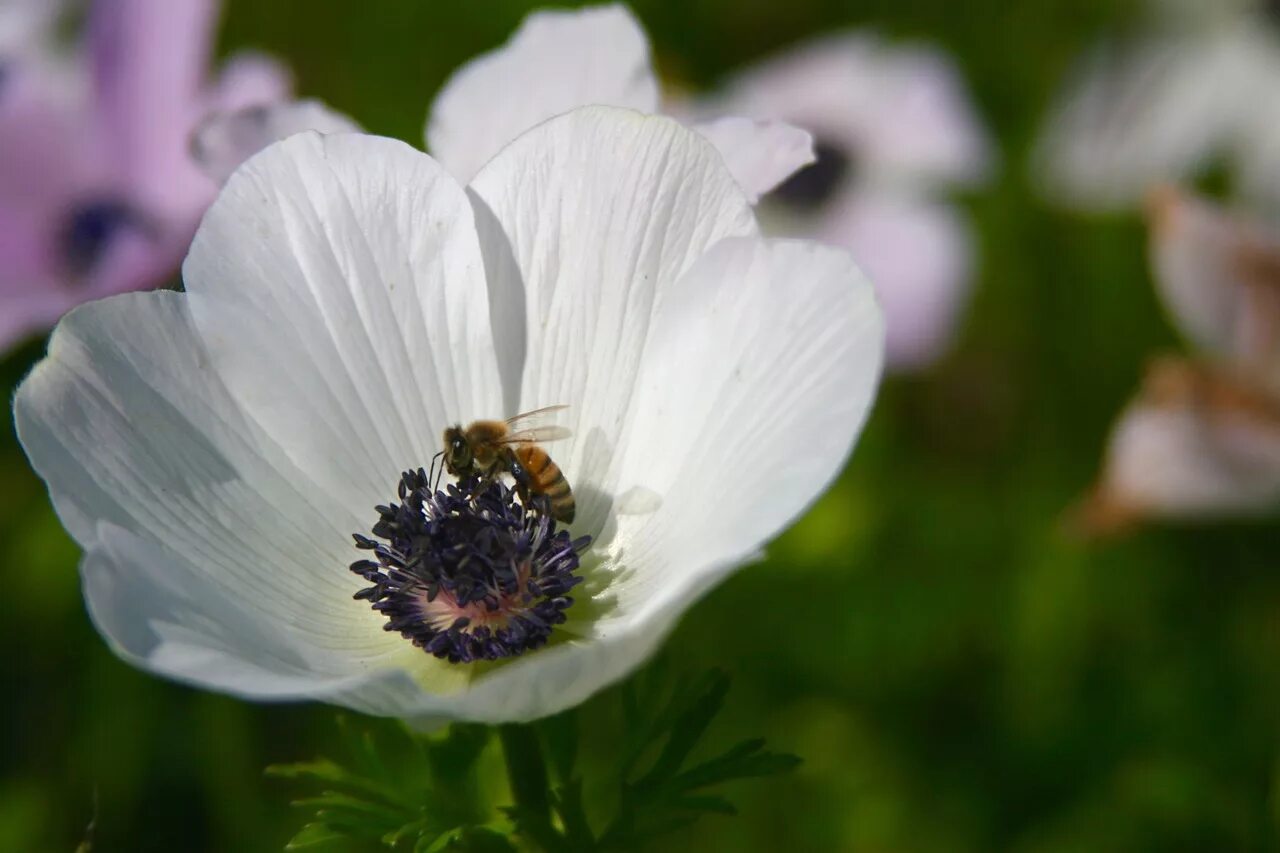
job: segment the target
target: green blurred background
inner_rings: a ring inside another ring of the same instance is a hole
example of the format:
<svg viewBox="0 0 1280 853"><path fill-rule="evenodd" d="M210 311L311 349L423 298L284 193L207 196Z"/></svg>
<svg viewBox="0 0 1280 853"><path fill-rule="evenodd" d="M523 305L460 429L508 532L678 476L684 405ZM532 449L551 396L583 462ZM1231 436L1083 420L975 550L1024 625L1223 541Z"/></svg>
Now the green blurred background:
<svg viewBox="0 0 1280 853"><path fill-rule="evenodd" d="M1135 386L1147 355L1180 346L1154 298L1144 259L1144 234L1137 218L1084 219L1048 210L1029 191L1024 161L1036 124L1072 59L1099 35L1133 17L1132 4L1092 0L642 0L633 6L651 34L663 75L685 86L703 86L751 59L821 30L870 24L889 35L933 40L955 54L1002 149L1004 169L988 190L961 200L977 220L982 261L976 293L957 352L922 377L888 380L848 472L812 513L771 548L767 562L744 569L689 612L668 644L689 667L723 666L735 680L717 740L757 734L808 759L797 775L732 788L742 817L707 819L660 849L947 851L1265 850L1280 839L1280 579L1276 522L1148 530L1116 542L1084 545L1060 534L1060 515L1093 477L1110 421ZM95 819L94 850L278 850L303 819L287 805L293 789L262 774L264 765L332 752L335 712L321 706L255 706L158 681L114 659L87 620L79 592L76 548L62 532L6 421L0 440L0 554L2 566L0 683L6 690L0 774L0 851L72 850ZM321 97L376 131L420 144L428 100L453 67L504 40L534 3L368 0L362 3L229 0L219 43L223 52L252 45L292 65L302 94ZM0 364L7 395L43 350L39 341ZM604 714L608 695L584 707Z"/></svg>

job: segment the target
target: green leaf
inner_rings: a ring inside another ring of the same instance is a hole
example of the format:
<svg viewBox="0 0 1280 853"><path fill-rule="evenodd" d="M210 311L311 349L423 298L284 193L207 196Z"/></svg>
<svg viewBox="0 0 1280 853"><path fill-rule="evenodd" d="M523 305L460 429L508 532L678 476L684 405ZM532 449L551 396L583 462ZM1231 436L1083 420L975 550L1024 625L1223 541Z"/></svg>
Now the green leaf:
<svg viewBox="0 0 1280 853"><path fill-rule="evenodd" d="M682 797L672 802L672 806L684 811L714 813L729 816L736 816L739 812L730 802L722 797L711 795L693 796Z"/></svg>
<svg viewBox="0 0 1280 853"><path fill-rule="evenodd" d="M795 769L803 762L798 756L764 751L764 742L761 738L742 742L727 752L681 773L672 779L672 788L681 791L693 790L733 780L781 774Z"/></svg>
<svg viewBox="0 0 1280 853"><path fill-rule="evenodd" d="M651 770L638 782L637 786L654 786L675 774L683 764L714 718L721 710L729 688L729 678L724 672L713 671L704 678L702 683L692 691L693 695L686 705L678 711L671 723L671 730L666 744Z"/></svg>
<svg viewBox="0 0 1280 853"><path fill-rule="evenodd" d="M452 829L458 839L466 838L470 824L482 824L495 813L477 802L478 785L474 777L476 761L489 741L489 730L481 726L458 726L436 736L417 736L401 726L370 721L362 729L340 717L339 732L347 754L343 762L328 758L268 767L268 775L321 789L294 802L313 818L293 842L315 845L345 838L347 847L356 839L389 850L425 849Z"/></svg>
<svg viewBox="0 0 1280 853"><path fill-rule="evenodd" d="M461 827L455 836L441 849L461 853L514 853L517 849L506 835L490 827L480 826Z"/></svg>
<svg viewBox="0 0 1280 853"><path fill-rule="evenodd" d="M322 823L308 823L285 845L285 850L313 850L317 848L332 847L347 840L347 836L336 832Z"/></svg>
<svg viewBox="0 0 1280 853"><path fill-rule="evenodd" d="M401 799L401 792L388 786L385 782L373 780L353 774L334 762L327 759L319 759L314 761L283 765L273 765L266 768L266 774L273 777L296 780L312 780L325 783L412 807L408 802Z"/></svg>
<svg viewBox="0 0 1280 853"><path fill-rule="evenodd" d="M620 790L617 811L600 837L596 849L632 849L640 843L683 829L705 814L734 815L737 810L727 798L707 789L734 780L771 775L792 770L800 763L798 757L766 751L763 739L746 740L709 759L687 766L725 703L730 680L724 672L713 671L697 678L678 679L671 688L651 678L638 677L630 688L622 691L623 713L634 733L618 773ZM647 763L648 769L635 778L635 770Z"/></svg>
<svg viewBox="0 0 1280 853"><path fill-rule="evenodd" d="M554 792L553 806L564 827L564 835L568 848L574 850L590 849L594 836L585 813L582 800L582 780L574 778L559 786Z"/></svg>
<svg viewBox="0 0 1280 853"><path fill-rule="evenodd" d="M491 731L489 727L475 724L453 724L443 734L426 739L425 749L427 761L437 782L453 782L472 771L480 755L491 740Z"/></svg>
<svg viewBox="0 0 1280 853"><path fill-rule="evenodd" d="M545 746L550 766L558 783L564 784L572 778L577 756L577 748L579 736L576 713L573 709L540 721L535 726Z"/></svg>

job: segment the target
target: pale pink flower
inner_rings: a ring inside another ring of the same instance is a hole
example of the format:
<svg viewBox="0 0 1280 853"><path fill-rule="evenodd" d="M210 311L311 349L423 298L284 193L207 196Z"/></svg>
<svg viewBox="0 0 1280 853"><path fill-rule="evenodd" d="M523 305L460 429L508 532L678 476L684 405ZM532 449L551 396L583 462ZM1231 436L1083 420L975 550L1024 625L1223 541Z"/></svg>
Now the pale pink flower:
<svg viewBox="0 0 1280 853"><path fill-rule="evenodd" d="M797 46L732 78L721 95L702 109L786 121L813 133L818 163L799 173L764 200L761 214L775 230L814 237L850 249L876 287L888 325L887 357L890 368L907 369L925 366L943 354L950 344L973 277L974 252L967 220L941 194L951 187L976 185L990 174L994 158L991 141L979 121L956 68L940 51L920 45L891 45L865 32L828 36Z"/></svg>
<svg viewBox="0 0 1280 853"><path fill-rule="evenodd" d="M4 18L4 25L29 34L24 49L9 51L0 88L0 350L46 328L73 305L113 293L157 286L175 274L200 217L218 188L194 163L189 152L191 133L205 114L280 100L289 89L285 73L271 61L250 54L233 57L212 80L207 74L217 3L212 0L115 0L93 4L81 41L66 57L38 40L47 16Z"/></svg>

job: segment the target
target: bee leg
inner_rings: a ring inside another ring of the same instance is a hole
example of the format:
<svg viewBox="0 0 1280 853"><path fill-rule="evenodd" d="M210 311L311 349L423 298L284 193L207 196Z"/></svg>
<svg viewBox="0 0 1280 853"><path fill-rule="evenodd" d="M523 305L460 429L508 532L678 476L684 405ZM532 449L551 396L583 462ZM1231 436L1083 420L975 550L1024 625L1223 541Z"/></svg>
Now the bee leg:
<svg viewBox="0 0 1280 853"><path fill-rule="evenodd" d="M530 505L530 485L531 479L527 471L517 458L512 448L506 448L504 461L507 469L515 482L515 487L523 505L528 509Z"/></svg>
<svg viewBox="0 0 1280 853"><path fill-rule="evenodd" d="M472 500L481 494L497 477L497 470L490 470L489 472L480 474L475 486L468 495L468 500Z"/></svg>

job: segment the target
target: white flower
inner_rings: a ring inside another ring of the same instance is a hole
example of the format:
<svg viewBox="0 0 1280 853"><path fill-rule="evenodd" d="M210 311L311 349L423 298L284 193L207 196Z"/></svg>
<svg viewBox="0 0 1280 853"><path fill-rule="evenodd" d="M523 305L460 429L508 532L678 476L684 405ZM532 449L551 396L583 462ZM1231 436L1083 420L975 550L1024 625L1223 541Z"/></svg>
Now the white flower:
<svg viewBox="0 0 1280 853"><path fill-rule="evenodd" d="M660 95L645 34L627 7L614 4L575 10L538 11L528 15L507 43L464 64L446 82L431 105L426 132L427 150L460 181L467 182L501 149L526 130L550 118L580 106L597 105L623 107L650 114L661 112ZM752 202L813 160L812 141L805 131L780 122L726 117L694 125L721 151L732 173ZM237 163L267 144L304 129L332 132L355 129L352 120L314 102L257 110L250 116L227 116L207 124L197 149L208 153L209 172L223 181Z"/></svg>
<svg viewBox="0 0 1280 853"><path fill-rule="evenodd" d="M1151 195L1151 259L1159 292L1172 319L1200 351L1196 359L1162 358L1153 363L1135 400L1126 407L1113 431L1099 484L1086 504L1082 521L1090 532L1103 532L1146 518L1190 518L1258 514L1280 510L1280 231L1231 215L1206 201L1166 187Z"/></svg>
<svg viewBox="0 0 1280 853"><path fill-rule="evenodd" d="M1032 172L1046 194L1064 204L1091 210L1112 210L1136 207L1153 185L1192 178L1211 165L1226 164L1235 189L1249 199L1274 205L1280 198L1280 101L1275 96L1280 87L1280 30L1263 0L1157 0L1141 37L1110 41L1095 48L1074 71L1043 129Z"/></svg>
<svg viewBox="0 0 1280 853"><path fill-rule="evenodd" d="M943 54L922 46L891 47L866 34L853 34L816 40L743 73L730 84L723 96L697 108L683 103L663 104L644 30L623 4L530 13L506 44L463 65L447 81L431 106L426 132L427 150L464 182L512 139L540 122L578 106L597 104L625 107L651 114L666 111L685 121L714 144L752 204L768 193L763 216L770 231L819 240L849 249L875 285L888 322L888 363L903 370L927 366L948 350L967 299L974 264L972 239L966 219L937 194L946 187L978 184L991 172L992 144L977 119L956 69ZM240 145L207 146L226 152L209 170L222 179L247 153L308 126L328 133L351 122L330 112L316 115L290 108L262 109L230 130L213 123L207 135L245 139ZM817 135L822 162L814 166L814 142L809 131Z"/></svg>
<svg viewBox="0 0 1280 853"><path fill-rule="evenodd" d="M65 318L14 402L19 437L69 531L85 549L82 573L87 605L98 628L123 658L161 675L256 699L313 698L410 719L521 720L569 707L642 661L696 598L746 560L806 508L841 469L870 407L881 363L882 324L870 287L841 250L761 238L746 199L709 143L669 119L598 106L548 120L504 148L464 190L436 161L398 142L354 134L299 134L256 155L234 174L204 219L183 269L187 291L131 294L86 305ZM354 594L363 584L347 567L359 557L350 535L368 532L405 470L429 464L446 425L562 403L573 438L548 446L578 495L576 535L591 535L574 604L547 647L483 667L447 663L411 645Z"/></svg>
<svg viewBox="0 0 1280 853"><path fill-rule="evenodd" d="M957 70L944 55L926 46L891 46L865 32L822 37L762 62L729 80L721 97L704 106L705 110L787 121L812 132L819 160L765 198L761 213L776 229L848 248L876 286L888 327L887 357L890 368L909 369L927 366L948 349L969 290L973 264L972 240L966 220L938 194L947 187L977 184L990 173L993 159L991 143L977 119Z"/></svg>

